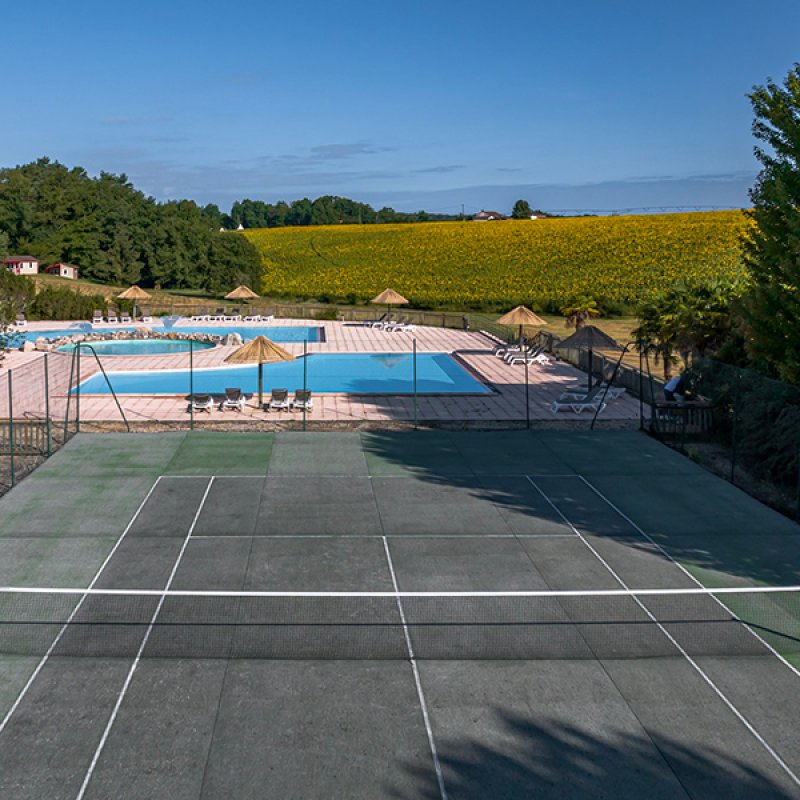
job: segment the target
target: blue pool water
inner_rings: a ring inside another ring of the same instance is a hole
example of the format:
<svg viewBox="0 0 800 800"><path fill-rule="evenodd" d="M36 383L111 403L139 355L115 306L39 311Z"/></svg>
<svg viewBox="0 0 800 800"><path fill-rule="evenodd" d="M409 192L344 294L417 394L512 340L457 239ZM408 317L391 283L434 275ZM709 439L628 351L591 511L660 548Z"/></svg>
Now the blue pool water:
<svg viewBox="0 0 800 800"><path fill-rule="evenodd" d="M159 355L179 353L188 353L191 347L194 352L215 347L214 343L200 342L192 342L185 340L146 339L148 340L116 340L94 341L83 347L82 354L90 355L89 345L99 355L127 356L134 355ZM76 345L65 345L57 349L62 352L72 352Z"/></svg>
<svg viewBox="0 0 800 800"><path fill-rule="evenodd" d="M289 362L263 365L264 388L267 393L272 388L287 388L291 391L303 387L304 360L306 365L306 386L314 392L357 394L413 394L413 362L411 354L393 353L376 354L348 353L344 354L315 354ZM417 393L487 393L491 390L476 379L449 355L438 353L422 353L417 355ZM189 370L159 370L155 371L109 371L108 375L115 392L122 394L151 395L186 395L189 391ZM223 394L226 387L237 387L246 393L256 393L258 384L258 365L248 365L194 370L193 389L195 393ZM103 375L98 373L81 384L80 393L109 394Z"/></svg>
<svg viewBox="0 0 800 800"><path fill-rule="evenodd" d="M309 341L316 342L321 340L321 329L317 326L242 325L225 325L207 326L191 324L170 326L148 325L147 327L156 332L165 332L172 331L188 333L198 332L224 335L235 332L241 335L244 340L249 340L259 335L263 335L278 343ZM88 332L103 333L122 330L127 331L136 330L131 326L119 326L109 327L93 326L88 323L77 323L71 327L48 330L30 330L15 332L12 337L10 347L19 347L26 341L34 341L41 337L49 339Z"/></svg>

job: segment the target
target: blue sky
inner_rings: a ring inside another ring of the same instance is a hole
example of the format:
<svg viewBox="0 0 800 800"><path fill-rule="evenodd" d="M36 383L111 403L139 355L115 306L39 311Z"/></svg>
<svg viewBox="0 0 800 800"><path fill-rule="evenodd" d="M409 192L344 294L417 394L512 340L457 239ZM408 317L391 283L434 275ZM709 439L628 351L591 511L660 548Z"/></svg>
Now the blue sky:
<svg viewBox="0 0 800 800"><path fill-rule="evenodd" d="M0 165L11 166L46 155L68 165L127 174L138 188L160 200L183 197L229 209L232 201L247 197L269 201L335 193L405 210L473 211L483 207L507 211L519 196L545 209L742 206L759 166L752 155L751 110L745 93L771 76L780 81L799 58L800 2L773 0L755 6L751 0L572 0L562 3L407 0L400 3L307 0L299 4L244 0L227 6L202 0L120 3L77 1L69 4L31 0L4 7L5 42L20 41L19 49L6 49L2 72L4 123L0 128Z"/></svg>

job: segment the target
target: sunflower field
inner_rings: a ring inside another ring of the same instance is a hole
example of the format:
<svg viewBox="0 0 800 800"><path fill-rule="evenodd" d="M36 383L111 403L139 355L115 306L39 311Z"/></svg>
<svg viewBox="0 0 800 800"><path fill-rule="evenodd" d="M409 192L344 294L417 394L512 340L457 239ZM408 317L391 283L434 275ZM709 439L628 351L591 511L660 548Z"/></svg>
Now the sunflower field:
<svg viewBox="0 0 800 800"><path fill-rule="evenodd" d="M750 223L739 210L659 215L383 225L354 225L274 228L246 231L244 235L260 249L263 265L262 294L272 297L347 303L364 303L387 287L395 288L419 308L494 309L523 303L540 309L556 306L578 296L592 296L602 304L636 304L682 278L736 278L744 275L740 242Z"/></svg>

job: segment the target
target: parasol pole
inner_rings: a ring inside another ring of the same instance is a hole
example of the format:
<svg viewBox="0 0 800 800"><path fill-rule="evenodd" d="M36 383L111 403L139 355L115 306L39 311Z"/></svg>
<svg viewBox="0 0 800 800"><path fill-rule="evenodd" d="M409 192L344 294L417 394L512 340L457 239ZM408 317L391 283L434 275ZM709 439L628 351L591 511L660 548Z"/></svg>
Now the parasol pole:
<svg viewBox="0 0 800 800"><path fill-rule="evenodd" d="M530 429L531 425L530 416L529 393L529 374L528 359L524 358L525 380L525 396L526 418L526 429Z"/></svg>
<svg viewBox="0 0 800 800"><path fill-rule="evenodd" d="M304 399L303 408L303 431L306 431L307 407L308 403L307 388L307 348L308 342L307 338L304 338L303 361L303 395Z"/></svg>
<svg viewBox="0 0 800 800"><path fill-rule="evenodd" d="M190 337L189 342L189 388L190 410L190 430L194 430L194 407L193 366L193 341Z"/></svg>
<svg viewBox="0 0 800 800"><path fill-rule="evenodd" d="M258 367L258 403L260 408L263 407L263 361L259 360Z"/></svg>

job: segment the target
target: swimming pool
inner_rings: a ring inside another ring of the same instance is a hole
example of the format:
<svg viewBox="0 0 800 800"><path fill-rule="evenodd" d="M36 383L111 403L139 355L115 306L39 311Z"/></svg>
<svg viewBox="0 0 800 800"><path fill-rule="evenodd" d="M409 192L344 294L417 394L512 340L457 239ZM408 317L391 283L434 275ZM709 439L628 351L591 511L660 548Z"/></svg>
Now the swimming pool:
<svg viewBox="0 0 800 800"><path fill-rule="evenodd" d="M264 335L273 341L281 343L306 341L311 342L323 341L323 329L318 326L241 325L203 325L186 324L173 326L153 325L146 325L151 330L159 333L173 331L187 333L207 333L223 336L229 333L237 333L245 340L252 339L259 335ZM20 347L26 341L35 341L39 338L51 339L83 333L110 333L116 331L132 331L137 329L132 326L119 326L109 327L93 326L88 323L76 323L75 325L65 328L45 330L29 330L14 332L11 338L10 347Z"/></svg>
<svg viewBox="0 0 800 800"><path fill-rule="evenodd" d="M272 388L287 388L291 391L304 385L304 361L306 374L305 386L317 393L372 394L413 394L413 355L401 353L340 353L336 354L314 354L288 362L263 365L264 387L267 392ZM417 392L424 394L455 393L490 393L490 389L474 377L450 355L443 353L418 353L416 366ZM122 394L145 395L186 395L189 391L190 378L188 369L147 371L111 371L107 373L115 392ZM196 393L223 394L226 387L237 387L246 393L257 393L258 377L258 364L239 366L194 369L192 390ZM99 372L83 382L80 387L81 394L109 394L109 388Z"/></svg>
<svg viewBox="0 0 800 800"><path fill-rule="evenodd" d="M188 353L191 349L195 352L216 347L213 343L184 340L152 339L132 340L101 340L88 342L82 346L82 355L91 355L90 346L98 355L109 356L160 355L179 353ZM59 352L72 352L77 345L68 344L57 348Z"/></svg>

